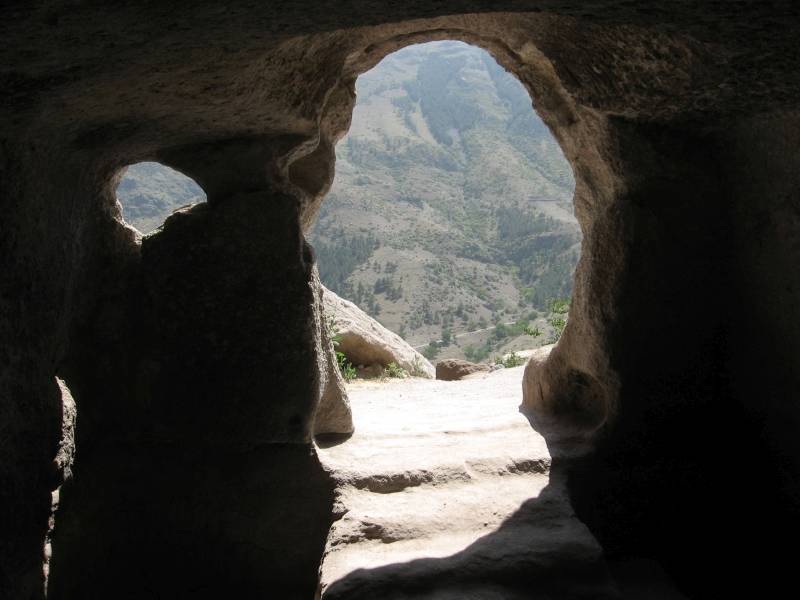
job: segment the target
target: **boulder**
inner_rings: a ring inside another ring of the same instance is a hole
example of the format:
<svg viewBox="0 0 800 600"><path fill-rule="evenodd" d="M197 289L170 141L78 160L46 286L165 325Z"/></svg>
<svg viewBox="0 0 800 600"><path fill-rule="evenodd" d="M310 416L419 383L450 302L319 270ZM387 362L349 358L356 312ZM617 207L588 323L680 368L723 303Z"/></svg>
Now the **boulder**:
<svg viewBox="0 0 800 600"><path fill-rule="evenodd" d="M436 372L430 362L398 335L385 328L353 303L342 298L326 288L323 288L323 310L326 319L333 319L338 341L337 350L343 353L355 365L380 365L384 367L393 362L404 369L412 376L434 378Z"/></svg>
<svg viewBox="0 0 800 600"><path fill-rule="evenodd" d="M482 372L490 372L490 365L472 363L464 360L456 359L444 359L437 362L435 370L437 380L449 381L453 381L462 379L469 375Z"/></svg>

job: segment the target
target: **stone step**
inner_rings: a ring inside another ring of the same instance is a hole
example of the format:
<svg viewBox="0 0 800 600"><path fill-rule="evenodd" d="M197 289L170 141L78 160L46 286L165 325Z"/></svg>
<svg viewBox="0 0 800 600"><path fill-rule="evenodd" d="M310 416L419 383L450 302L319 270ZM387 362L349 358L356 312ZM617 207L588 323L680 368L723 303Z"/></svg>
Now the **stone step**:
<svg viewBox="0 0 800 600"><path fill-rule="evenodd" d="M546 442L520 413L522 367L489 373L486 377L455 382L413 380L358 384L348 388L356 427L355 434L345 442L320 448L321 463L336 482L336 521L330 530L320 571L320 590L323 600L427 599L494 599L539 598L595 600L618 597L607 572L600 547L586 527L575 518L559 476L551 474L552 461Z"/></svg>
<svg viewBox="0 0 800 600"><path fill-rule="evenodd" d="M389 545L399 541L436 537L457 532L473 532L476 537L496 529L502 520L515 511L527 499L538 496L550 480L544 475L492 477L465 482L454 482L444 485L427 484L393 493L377 493L351 488L342 489L337 499L347 509L347 513L335 523L332 538L335 546L369 540L377 540Z"/></svg>
<svg viewBox="0 0 800 600"><path fill-rule="evenodd" d="M321 585L324 600L370 598L447 598L451 597L500 598L526 597L531 588L566 590L576 598L615 598L615 592L604 566L600 547L582 523L575 519L563 491L552 485L547 474L525 474L502 477L491 476L440 485L428 484L394 493L379 494L349 487L340 491L339 501L347 512L332 527L321 570ZM571 576L563 580L555 575L568 570Z"/></svg>

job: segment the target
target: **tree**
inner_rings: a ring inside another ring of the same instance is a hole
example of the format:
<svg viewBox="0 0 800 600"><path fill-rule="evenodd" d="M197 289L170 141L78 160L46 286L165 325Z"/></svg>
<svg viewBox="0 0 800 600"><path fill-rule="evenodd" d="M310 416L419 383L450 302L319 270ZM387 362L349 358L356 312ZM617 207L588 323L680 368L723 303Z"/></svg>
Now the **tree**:
<svg viewBox="0 0 800 600"><path fill-rule="evenodd" d="M439 346L435 341L431 341L422 351L423 356L429 360L433 360L439 352Z"/></svg>
<svg viewBox="0 0 800 600"><path fill-rule="evenodd" d="M448 346L452 343L453 337L450 328L444 327L441 334L441 340L442 346Z"/></svg>
<svg viewBox="0 0 800 600"><path fill-rule="evenodd" d="M509 334L507 326L502 323L498 323L495 327L494 332L494 337L499 340L508 337Z"/></svg>

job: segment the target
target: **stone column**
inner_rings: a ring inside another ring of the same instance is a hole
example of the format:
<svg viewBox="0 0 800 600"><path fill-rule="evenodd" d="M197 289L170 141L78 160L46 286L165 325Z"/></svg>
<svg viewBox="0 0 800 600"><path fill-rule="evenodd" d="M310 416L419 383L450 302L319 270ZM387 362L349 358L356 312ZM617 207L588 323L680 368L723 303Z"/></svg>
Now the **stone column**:
<svg viewBox="0 0 800 600"><path fill-rule="evenodd" d="M313 258L300 229L301 198L281 176L283 163L298 141L238 140L165 152L160 159L194 177L207 190L208 202L171 215L161 230L143 241L139 281L133 288L138 300L130 318L136 319L134 380L118 383L131 399L124 425L126 431L98 432L80 449L72 483L64 492L56 529L50 590L52 598L107 597L119 588L134 596L152 594L168 597L312 597L316 586L317 569L331 517L332 488L311 446L313 419L324 378L318 358L319 328L314 313Z"/></svg>

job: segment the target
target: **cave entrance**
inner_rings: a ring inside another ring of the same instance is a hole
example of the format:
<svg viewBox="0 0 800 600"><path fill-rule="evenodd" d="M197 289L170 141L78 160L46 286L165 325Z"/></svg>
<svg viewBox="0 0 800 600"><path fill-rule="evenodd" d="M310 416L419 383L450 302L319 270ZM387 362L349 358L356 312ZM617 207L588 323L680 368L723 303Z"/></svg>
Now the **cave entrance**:
<svg viewBox="0 0 800 600"><path fill-rule="evenodd" d="M351 343L352 315L338 297L350 301L421 354L420 360L460 359L489 366L517 366L528 351L556 341L566 323L574 271L580 251L581 232L572 205L575 184L570 165L550 131L534 111L527 90L484 49L459 41L437 41L408 46L391 54L356 80L357 99L349 132L337 145L336 176L308 238L316 250L322 284L338 296L327 304L328 314L342 334L340 364L346 378L401 376L415 373L411 360L400 351L393 362L384 356L381 363L371 365L363 343Z"/></svg>
<svg viewBox="0 0 800 600"><path fill-rule="evenodd" d="M535 523L540 515L566 522L571 512L566 502L536 503L549 487L550 454L544 440L519 412L523 363L531 353L541 357L564 330L582 233L573 213L574 180L571 167L549 130L534 112L527 90L483 49L457 41L439 41L408 46L390 55L359 77L351 128L337 146L336 176L308 237L316 251L325 299L324 310L340 340L337 348L356 430L346 441L317 438L321 463L334 475L342 516L332 527L320 573L322 591L344 596L380 573L414 571L414 580L483 555L514 572L536 571L529 557L510 557L518 535L529 548L540 542L525 523ZM364 365L368 345L375 344L374 356L400 343L393 364ZM577 537L564 541L588 547L593 541Z"/></svg>

